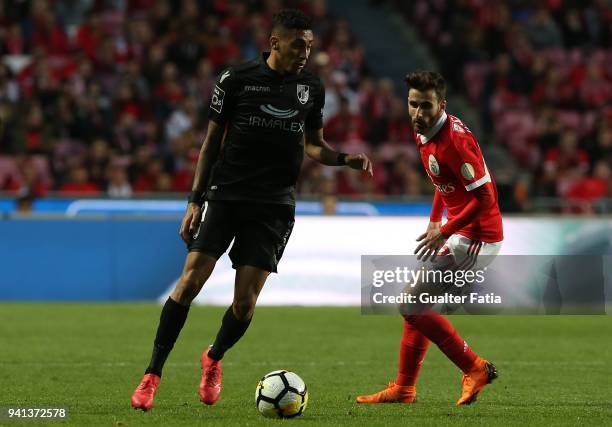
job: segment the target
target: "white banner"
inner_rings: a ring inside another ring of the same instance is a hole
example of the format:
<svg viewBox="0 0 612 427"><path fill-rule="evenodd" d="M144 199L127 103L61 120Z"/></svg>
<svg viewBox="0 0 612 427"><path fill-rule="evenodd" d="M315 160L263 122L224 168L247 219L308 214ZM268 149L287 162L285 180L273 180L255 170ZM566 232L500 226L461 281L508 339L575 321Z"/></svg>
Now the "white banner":
<svg viewBox="0 0 612 427"><path fill-rule="evenodd" d="M303 305L320 306L327 305L340 306L345 305L360 306L360 285L361 255L399 255L412 254L416 245L416 238L425 231L428 221L427 217L322 217L304 216L297 218L293 232L278 269L278 274L271 274L259 298L258 305ZM593 241L598 236L609 242L612 235L612 225L608 219L574 219L528 218L522 217L504 219L504 240L500 254L517 255L551 255L564 253L564 247L578 242ZM219 261L212 275L194 302L198 304L221 305L226 306L231 303L233 296L234 271L226 253ZM173 282L161 301L165 300L174 286Z"/></svg>

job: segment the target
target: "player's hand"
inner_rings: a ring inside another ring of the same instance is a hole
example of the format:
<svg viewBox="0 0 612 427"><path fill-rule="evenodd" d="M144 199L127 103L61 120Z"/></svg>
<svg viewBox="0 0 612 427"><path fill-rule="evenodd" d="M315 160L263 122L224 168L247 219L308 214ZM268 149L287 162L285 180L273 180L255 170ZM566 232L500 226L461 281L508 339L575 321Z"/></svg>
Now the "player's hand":
<svg viewBox="0 0 612 427"><path fill-rule="evenodd" d="M201 207L195 203L189 203L186 212L184 216L180 227L179 234L183 241L190 243L201 221L202 211Z"/></svg>
<svg viewBox="0 0 612 427"><path fill-rule="evenodd" d="M371 177L373 174L373 170L372 163L368 156L363 153L357 154L351 154L346 157L347 166L353 169L367 171Z"/></svg>
<svg viewBox="0 0 612 427"><path fill-rule="evenodd" d="M444 245L447 239L440 233L441 222L430 222L425 233L422 234L416 239L419 243L414 252L417 256L417 260L427 261L428 257L432 261L434 261L440 248Z"/></svg>

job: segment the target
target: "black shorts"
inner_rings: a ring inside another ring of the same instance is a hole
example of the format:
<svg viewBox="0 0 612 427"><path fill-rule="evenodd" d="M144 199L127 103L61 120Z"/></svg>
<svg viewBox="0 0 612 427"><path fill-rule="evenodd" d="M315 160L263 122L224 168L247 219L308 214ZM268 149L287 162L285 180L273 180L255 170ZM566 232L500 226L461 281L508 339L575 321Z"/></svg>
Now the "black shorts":
<svg viewBox="0 0 612 427"><path fill-rule="evenodd" d="M229 253L233 267L245 265L255 266L270 272L277 272L277 265L281 258L294 225L295 217L295 207L290 205L234 201L208 201L206 207L206 211L192 242L188 244L188 250L202 252L217 259L227 250L233 238L235 240Z"/></svg>

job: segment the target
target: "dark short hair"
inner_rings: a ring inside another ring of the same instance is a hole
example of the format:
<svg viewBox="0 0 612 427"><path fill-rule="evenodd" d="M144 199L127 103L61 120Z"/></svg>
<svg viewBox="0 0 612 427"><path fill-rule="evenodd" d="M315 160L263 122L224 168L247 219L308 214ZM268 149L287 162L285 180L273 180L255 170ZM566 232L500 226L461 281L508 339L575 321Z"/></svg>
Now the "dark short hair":
<svg viewBox="0 0 612 427"><path fill-rule="evenodd" d="M283 30L308 30L312 29L312 18L299 10L295 9L284 9L273 15L272 20L272 32Z"/></svg>
<svg viewBox="0 0 612 427"><path fill-rule="evenodd" d="M405 80L408 90L413 89L421 91L426 91L433 89L440 101L445 100L446 96L446 82L440 73L431 71L416 71L406 75Z"/></svg>

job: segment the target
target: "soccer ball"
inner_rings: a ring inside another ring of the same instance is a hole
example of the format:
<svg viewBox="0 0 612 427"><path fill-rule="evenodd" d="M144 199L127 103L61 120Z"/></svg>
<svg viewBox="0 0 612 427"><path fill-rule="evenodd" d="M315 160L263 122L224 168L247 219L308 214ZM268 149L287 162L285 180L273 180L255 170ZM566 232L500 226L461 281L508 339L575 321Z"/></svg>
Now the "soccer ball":
<svg viewBox="0 0 612 427"><path fill-rule="evenodd" d="M257 407L259 411L263 416L271 418L289 418L296 417L302 414L307 405L308 399L308 393L307 388L304 382L298 375L293 372L282 370L278 370L266 374L259 382L256 389L255 398Z"/></svg>

